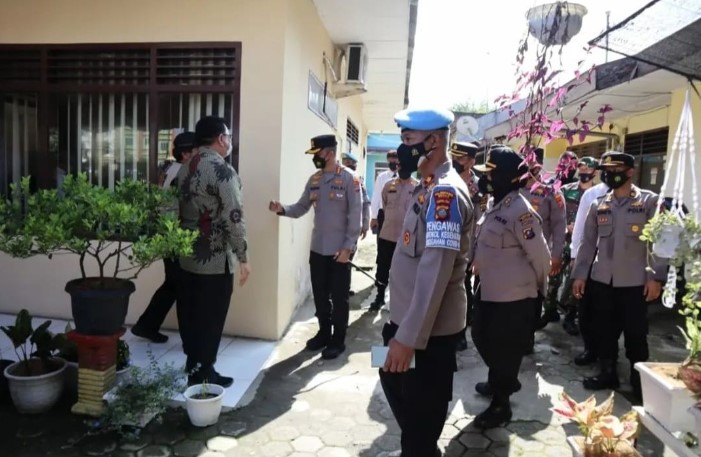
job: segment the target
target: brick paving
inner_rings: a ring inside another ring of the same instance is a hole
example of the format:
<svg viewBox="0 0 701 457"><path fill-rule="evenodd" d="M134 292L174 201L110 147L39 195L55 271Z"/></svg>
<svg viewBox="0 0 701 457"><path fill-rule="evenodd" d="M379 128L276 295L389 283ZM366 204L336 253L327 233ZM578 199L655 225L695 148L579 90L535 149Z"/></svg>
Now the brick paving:
<svg viewBox="0 0 701 457"><path fill-rule="evenodd" d="M387 313L369 313L359 308L374 296L369 279L356 272L353 276L353 286L358 292L354 297L346 353L335 361L322 361L318 353L304 352L304 342L316 331L311 302L300 310L296 320L278 346L275 360L259 377L259 384L249 392L246 406L223 414L215 426L204 428L191 427L184 409L170 409L161 423L150 424L136 441L125 441L112 434L87 436L83 418L69 414L71 399L66 399L50 413L36 417L16 415L10 406L0 406L0 455L16 457L81 456L138 457L220 457L224 456L301 457L385 457L398 455L399 431L381 390L376 370L370 367L369 347L381 341L380 330ZM487 406L488 402L474 393L474 384L485 379L487 371L473 345L459 356L459 370L455 377L455 393L440 443L448 457L491 456L572 456L565 437L578 434L572 424L564 424L550 412L551 400L562 388L579 400L587 396L579 381L593 369L577 367L570 361L580 348L579 339L566 335L558 324L552 324L538 335L535 354L525 358L520 378L524 388L513 397L514 419L507 427L481 432L471 426L472 419ZM655 360L678 361L683 359L682 341L674 327L677 319L674 313L657 306L651 309L651 349ZM638 449L644 456L670 457L675 455L645 431L639 440ZM369 265L374 257L372 242L366 240L356 264ZM620 414L631 408L623 394L616 396L616 412ZM627 375L627 362L621 353L621 373ZM607 392L596 395L602 400Z"/></svg>

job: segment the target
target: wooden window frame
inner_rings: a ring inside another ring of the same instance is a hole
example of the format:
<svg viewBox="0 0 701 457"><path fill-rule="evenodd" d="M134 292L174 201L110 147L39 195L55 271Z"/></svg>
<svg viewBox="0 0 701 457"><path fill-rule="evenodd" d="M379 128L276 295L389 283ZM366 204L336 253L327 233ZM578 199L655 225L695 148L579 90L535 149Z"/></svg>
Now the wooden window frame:
<svg viewBox="0 0 701 457"><path fill-rule="evenodd" d="M17 79L0 80L0 93L33 93L38 95L38 153L33 159L38 165L37 185L41 188L49 188L55 186L55 158L49 155L49 97L58 93L93 93L104 94L127 93L147 93L149 98L149 182L158 183L158 147L159 95L164 93L197 94L214 93L232 95L231 128L232 153L228 159L234 168L238 170L240 133L240 100L242 61L242 42L145 42L143 43L92 43L70 44L0 44L0 57L9 52L39 52L40 79L36 80L22 81ZM73 81L57 83L49 81L49 53L56 51L124 51L127 50L149 50L149 77L147 83L137 84L83 84ZM233 80L232 84L166 84L158 82L158 51L173 49L193 50L218 49L230 49L234 50Z"/></svg>

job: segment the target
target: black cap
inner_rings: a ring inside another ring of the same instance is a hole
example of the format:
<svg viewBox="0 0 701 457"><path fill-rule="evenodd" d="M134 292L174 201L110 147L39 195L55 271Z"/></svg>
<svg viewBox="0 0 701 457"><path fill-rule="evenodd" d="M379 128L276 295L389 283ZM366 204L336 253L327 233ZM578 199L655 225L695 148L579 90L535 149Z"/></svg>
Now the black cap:
<svg viewBox="0 0 701 457"><path fill-rule="evenodd" d="M635 159L632 155L621 152L613 151L609 151L604 154L601 159L601 162L598 168L605 169L609 167L620 166L625 166L633 168L635 167Z"/></svg>
<svg viewBox="0 0 701 457"><path fill-rule="evenodd" d="M453 155L458 156L464 156L466 155L473 158L475 157L479 149L479 145L477 143L469 142L452 142L450 151Z"/></svg>
<svg viewBox="0 0 701 457"><path fill-rule="evenodd" d="M191 150L196 147L195 138L195 132L186 131L181 133L176 136L173 142L173 148L177 151L187 151Z"/></svg>
<svg viewBox="0 0 701 457"><path fill-rule="evenodd" d="M510 148L503 146L498 146L491 149L488 153L484 164L475 165L473 168L480 172L485 172L498 170L500 172L509 175L518 176L521 171L520 168L522 167L524 160L523 156L519 154Z"/></svg>
<svg viewBox="0 0 701 457"><path fill-rule="evenodd" d="M311 138L311 147L304 154L315 154L325 148L336 147L337 145L337 141L335 135L330 134L326 135L321 135Z"/></svg>

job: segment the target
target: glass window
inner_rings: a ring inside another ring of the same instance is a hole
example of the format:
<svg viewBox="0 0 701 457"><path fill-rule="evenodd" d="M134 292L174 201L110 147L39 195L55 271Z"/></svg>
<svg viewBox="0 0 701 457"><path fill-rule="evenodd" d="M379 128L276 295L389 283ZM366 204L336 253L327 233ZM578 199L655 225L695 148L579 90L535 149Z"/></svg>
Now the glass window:
<svg viewBox="0 0 701 457"><path fill-rule="evenodd" d="M0 100L2 104L0 108L0 195L8 193L11 183L18 183L24 175L37 175L37 161L32 159L37 157L38 143L38 128L37 95L30 93L0 94Z"/></svg>

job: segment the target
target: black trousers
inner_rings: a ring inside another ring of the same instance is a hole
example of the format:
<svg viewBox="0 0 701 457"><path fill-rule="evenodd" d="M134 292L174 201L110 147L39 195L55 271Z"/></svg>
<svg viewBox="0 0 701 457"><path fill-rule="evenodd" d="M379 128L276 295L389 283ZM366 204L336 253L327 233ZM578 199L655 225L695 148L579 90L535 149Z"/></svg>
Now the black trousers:
<svg viewBox="0 0 701 457"><path fill-rule="evenodd" d="M387 287L389 280L389 275L392 259L397 243L380 238L378 238L378 257L376 277L377 281Z"/></svg>
<svg viewBox="0 0 701 457"><path fill-rule="evenodd" d="M165 276L165 280L153 295L149 304L140 317L135 325L148 332L157 332L163 323L167 314L175 303L177 298L177 291L180 274L179 259L163 259Z"/></svg>
<svg viewBox="0 0 701 457"><path fill-rule="evenodd" d="M310 256L310 268L312 287L316 312L315 314L319 322L320 330L328 333L333 325L334 338L344 339L349 319L349 297L351 274L351 267L349 263L339 263L335 261L333 256L325 256L311 251Z"/></svg>
<svg viewBox="0 0 701 457"><path fill-rule="evenodd" d="M579 327L583 342L585 351L597 354L598 350L596 342L597 335L596 334L597 323L595 318L594 303L591 297L594 292L592 288L597 286L592 286L593 280L587 279L585 288L585 292L582 297L578 301L578 315Z"/></svg>
<svg viewBox="0 0 701 457"><path fill-rule="evenodd" d="M221 339L224 326L233 290L233 274L229 272L228 261L224 274L199 274L182 271L178 289L177 311L180 333L183 344L183 350L187 357L186 368L190 372L198 363L203 374L213 369Z"/></svg>
<svg viewBox="0 0 701 457"><path fill-rule="evenodd" d="M403 373L390 373L379 370L380 381L386 397L401 431L401 457L431 457L435 455L439 439L447 416L449 403L452 399L453 387L453 376L457 368L455 349L460 334L446 336L430 337L426 349L415 351L415 368ZM393 323L386 323L383 329L382 334L385 346L394 336L398 327Z"/></svg>
<svg viewBox="0 0 701 457"><path fill-rule="evenodd" d="M595 340L597 344L597 351L601 360L617 360L618 340L623 332L626 352L626 356L631 364L647 360L649 356L649 350L647 340L648 327L647 308L643 293L644 286L630 287L616 287L592 280L588 286L595 325Z"/></svg>
<svg viewBox="0 0 701 457"><path fill-rule="evenodd" d="M376 234L376 238L378 249L376 256L376 264L379 264L379 260L380 252L379 254L380 235L381 231L384 221L384 210L379 208L377 218L378 225Z"/></svg>
<svg viewBox="0 0 701 457"><path fill-rule="evenodd" d="M512 302L497 302L479 301L473 310L472 337L475 346L489 369L488 381L496 397L507 398L519 388L518 375L524 354L524 350L533 334L534 304L535 299L529 298Z"/></svg>

